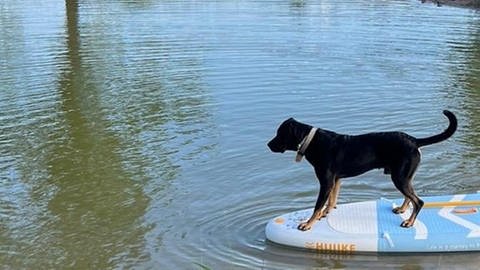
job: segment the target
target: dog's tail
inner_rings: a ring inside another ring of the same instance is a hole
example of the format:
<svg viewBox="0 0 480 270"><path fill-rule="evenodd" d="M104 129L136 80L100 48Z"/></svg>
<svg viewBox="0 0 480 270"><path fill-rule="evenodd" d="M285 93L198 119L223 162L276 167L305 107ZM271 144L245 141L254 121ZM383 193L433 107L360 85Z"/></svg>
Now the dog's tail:
<svg viewBox="0 0 480 270"><path fill-rule="evenodd" d="M419 148L423 146L437 143L447 139L453 135L457 128L457 119L455 115L451 112L447 110L444 110L443 113L449 120L449 125L446 130L439 134L430 137L424 138L418 138L417 137L416 142Z"/></svg>

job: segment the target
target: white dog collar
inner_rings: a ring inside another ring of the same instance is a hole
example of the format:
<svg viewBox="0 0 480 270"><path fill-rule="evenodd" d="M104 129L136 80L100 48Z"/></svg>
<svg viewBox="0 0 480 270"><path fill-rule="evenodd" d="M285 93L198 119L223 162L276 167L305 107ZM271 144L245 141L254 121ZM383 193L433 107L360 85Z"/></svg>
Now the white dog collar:
<svg viewBox="0 0 480 270"><path fill-rule="evenodd" d="M317 129L318 128L312 128L309 133L301 142L298 146L297 154L295 160L296 162L300 162L302 159L305 153L305 152L314 136L315 136Z"/></svg>

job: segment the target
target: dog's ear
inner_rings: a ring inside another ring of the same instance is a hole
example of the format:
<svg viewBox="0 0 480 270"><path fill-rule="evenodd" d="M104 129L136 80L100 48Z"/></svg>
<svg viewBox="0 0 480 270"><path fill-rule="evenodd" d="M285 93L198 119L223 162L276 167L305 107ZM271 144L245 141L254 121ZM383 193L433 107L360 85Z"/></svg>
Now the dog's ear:
<svg viewBox="0 0 480 270"><path fill-rule="evenodd" d="M306 136L307 136L309 132L312 127L303 123L299 122L293 118L290 118L286 121L288 121L288 126L290 134L292 134L297 142L298 143Z"/></svg>
<svg viewBox="0 0 480 270"><path fill-rule="evenodd" d="M292 135L296 138L297 137L299 137L298 133L298 129L296 127L299 122L297 121L292 117L288 119L284 122L285 127L288 131L288 133Z"/></svg>
<svg viewBox="0 0 480 270"><path fill-rule="evenodd" d="M291 123L298 122L292 117L291 117L284 122L286 123Z"/></svg>
<svg viewBox="0 0 480 270"><path fill-rule="evenodd" d="M297 121L295 119L291 117L292 118L289 118L286 120L282 122L281 126L289 126L293 123Z"/></svg>

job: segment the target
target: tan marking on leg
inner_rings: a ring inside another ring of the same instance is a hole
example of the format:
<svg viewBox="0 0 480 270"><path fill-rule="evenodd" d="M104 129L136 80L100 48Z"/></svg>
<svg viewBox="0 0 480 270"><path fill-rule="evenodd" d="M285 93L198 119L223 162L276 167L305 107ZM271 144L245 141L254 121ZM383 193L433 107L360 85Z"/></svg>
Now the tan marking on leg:
<svg viewBox="0 0 480 270"><path fill-rule="evenodd" d="M326 210L325 209L325 214L328 214L332 209L336 208L337 204L338 194L339 196L340 185L341 183L340 178L337 178L336 177L334 186L330 195L329 198Z"/></svg>
<svg viewBox="0 0 480 270"><path fill-rule="evenodd" d="M405 197L403 202L401 206L399 207L394 208L392 211L396 214L400 214L405 212L409 206L410 201L411 200L406 197Z"/></svg>
<svg viewBox="0 0 480 270"><path fill-rule="evenodd" d="M318 211L314 211L314 212L307 222L302 222L298 227L299 230L306 231L310 229L316 221L321 219L323 211L321 210L316 210Z"/></svg>
<svg viewBox="0 0 480 270"><path fill-rule="evenodd" d="M417 207L419 208L417 209L415 209L415 205L414 204L414 208L409 218L406 220L402 222L401 226L404 227L408 228L413 226L416 220L417 216L421 209L423 205L423 203Z"/></svg>
<svg viewBox="0 0 480 270"><path fill-rule="evenodd" d="M413 219L413 221L411 216L409 219L403 221L400 226L403 227L408 228L413 226L415 221L415 219Z"/></svg>
<svg viewBox="0 0 480 270"><path fill-rule="evenodd" d="M413 226L416 220L416 218L423 205L423 201L418 207L414 202L412 202L413 206L413 210L410 216L407 220L403 221L400 226L403 227L408 228ZM411 200L406 198L400 209L404 211L402 213L407 209L408 205ZM415 196L416 196L415 192L412 187L411 184L415 176L417 167L408 181L409 180L410 187ZM420 161L421 159L422 154L420 150L420 149L416 149L419 155Z"/></svg>

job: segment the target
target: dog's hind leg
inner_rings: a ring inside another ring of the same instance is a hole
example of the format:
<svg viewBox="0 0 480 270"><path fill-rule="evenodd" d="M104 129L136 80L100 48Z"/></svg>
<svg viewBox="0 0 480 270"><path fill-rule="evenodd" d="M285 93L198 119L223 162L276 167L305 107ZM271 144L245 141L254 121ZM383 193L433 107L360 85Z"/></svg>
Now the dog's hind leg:
<svg viewBox="0 0 480 270"><path fill-rule="evenodd" d="M401 223L401 227L405 227L407 228L413 226L415 222L417 216L424 204L424 203L415 193L412 186L411 187L411 183L409 183L407 188L406 188L409 198L411 201L413 206L413 210L411 216L406 220Z"/></svg>
<svg viewBox="0 0 480 270"><path fill-rule="evenodd" d="M409 202L411 202L413 206L413 210L411 216L406 220L401 223L401 227L409 227L413 226L417 216L419 212L423 206L424 202L415 194L412 184L412 182L415 172L418 167L420 160L420 154L417 150L406 160L392 171L392 179L397 189L405 196L405 200L399 210L402 210L402 207L407 207Z"/></svg>
<svg viewBox="0 0 480 270"><path fill-rule="evenodd" d="M407 197L405 197L403 202L401 206L397 207L396 207L391 211L396 214L400 214L404 213L407 209L409 205L410 201L411 200Z"/></svg>

